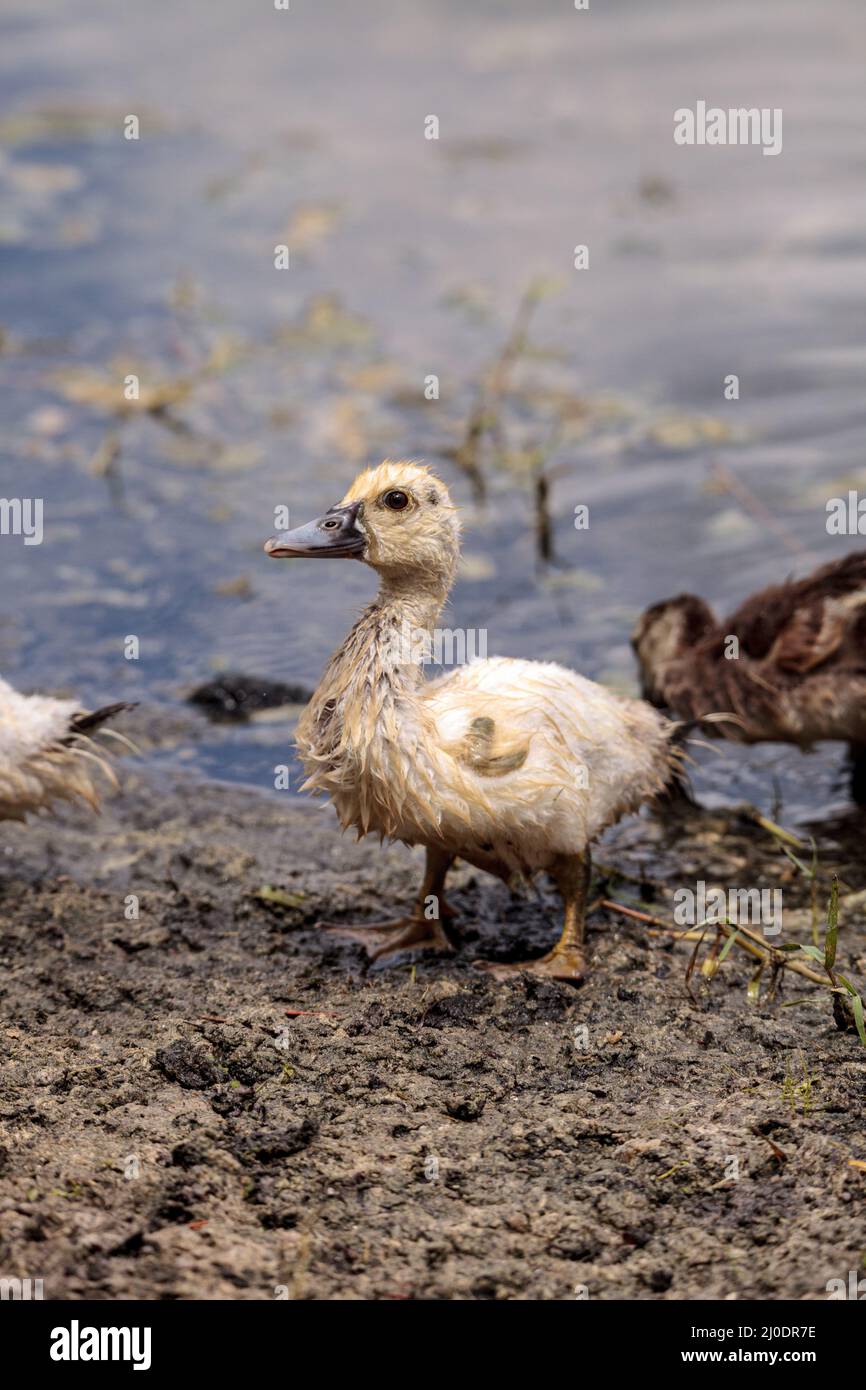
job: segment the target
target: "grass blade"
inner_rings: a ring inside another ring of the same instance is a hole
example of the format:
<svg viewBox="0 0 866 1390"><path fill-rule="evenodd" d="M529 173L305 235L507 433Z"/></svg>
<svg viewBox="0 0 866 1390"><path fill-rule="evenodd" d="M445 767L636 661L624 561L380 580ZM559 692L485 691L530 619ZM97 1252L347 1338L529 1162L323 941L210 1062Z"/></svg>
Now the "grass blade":
<svg viewBox="0 0 866 1390"><path fill-rule="evenodd" d="M723 963L731 949L738 935L738 931L736 929L727 937L718 959L719 966Z"/></svg>
<svg viewBox="0 0 866 1390"><path fill-rule="evenodd" d="M750 980L747 989L747 996L750 1002L754 1004L758 1002L760 994L760 985L765 963L762 962Z"/></svg>
<svg viewBox="0 0 866 1390"><path fill-rule="evenodd" d="M829 972L835 963L838 935L838 880L835 874L832 880L831 892L828 910L828 918L827 931L825 939L825 948L824 963Z"/></svg>
<svg viewBox="0 0 866 1390"><path fill-rule="evenodd" d="M825 964L826 952L815 946L805 945L801 944L799 949L806 955L822 964Z"/></svg>

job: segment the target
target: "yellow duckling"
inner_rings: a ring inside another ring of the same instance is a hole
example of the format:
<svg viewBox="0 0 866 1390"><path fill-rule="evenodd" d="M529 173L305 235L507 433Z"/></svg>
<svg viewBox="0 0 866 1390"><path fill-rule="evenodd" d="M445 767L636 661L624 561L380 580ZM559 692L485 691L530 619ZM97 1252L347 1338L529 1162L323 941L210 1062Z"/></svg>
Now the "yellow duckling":
<svg viewBox="0 0 866 1390"><path fill-rule="evenodd" d="M91 736L102 723L131 706L117 703L92 713L82 713L75 702L39 695L23 696L0 677L0 820L24 820L28 813L50 806L55 800L83 800L96 810L98 806L98 772L114 780L110 765L93 750Z"/></svg>
<svg viewBox="0 0 866 1390"><path fill-rule="evenodd" d="M359 475L342 501L317 520L268 541L264 550L273 557L352 558L368 563L380 575L380 590L331 659L296 732L308 790L330 796L343 827L426 847L426 872L413 911L396 921L351 928L323 925L364 943L373 959L404 949L451 946L440 918L454 915L441 898L447 871L457 856L504 879L546 871L553 876L565 905L564 927L557 945L540 959L513 965L478 962L498 974L519 970L576 983L585 975L585 916L592 842L607 827L665 786L679 757L672 743L673 725L647 704L622 697L555 664L499 658L475 661L433 680L424 679L424 658L456 573L460 540L459 519L444 484L427 468L414 462L386 462Z"/></svg>

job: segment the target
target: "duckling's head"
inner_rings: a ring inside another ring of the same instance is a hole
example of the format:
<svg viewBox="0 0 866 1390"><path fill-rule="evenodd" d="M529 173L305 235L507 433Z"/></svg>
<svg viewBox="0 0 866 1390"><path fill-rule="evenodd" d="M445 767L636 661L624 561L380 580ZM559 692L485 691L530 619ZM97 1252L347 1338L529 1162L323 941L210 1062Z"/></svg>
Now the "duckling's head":
<svg viewBox="0 0 866 1390"><path fill-rule="evenodd" d="M631 640L639 665L643 697L657 706L664 703L661 693L662 678L669 663L681 656L715 628L715 618L709 607L699 596L684 594L658 603L645 610L634 629Z"/></svg>
<svg viewBox="0 0 866 1390"><path fill-rule="evenodd" d="M387 461L358 475L342 501L316 520L269 540L263 548L272 557L356 558L365 562L389 579L448 589L453 579L459 553L460 528L456 510L443 483L426 466L409 461Z"/></svg>

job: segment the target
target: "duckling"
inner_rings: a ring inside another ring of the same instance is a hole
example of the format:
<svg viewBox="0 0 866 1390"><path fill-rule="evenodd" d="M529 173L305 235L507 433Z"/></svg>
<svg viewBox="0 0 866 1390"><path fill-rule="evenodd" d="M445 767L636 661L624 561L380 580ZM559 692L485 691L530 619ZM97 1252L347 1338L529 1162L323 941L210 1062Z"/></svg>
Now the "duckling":
<svg viewBox="0 0 866 1390"><path fill-rule="evenodd" d="M701 717L711 709L731 711L735 720L714 723L707 731L749 744L765 740L793 743L805 750L817 740L844 740L850 747L852 796L860 805L866 804L866 551L824 565L802 580L785 582L754 594L720 624L705 601L689 593L655 604L644 612L632 635L646 699L686 720Z"/></svg>
<svg viewBox="0 0 866 1390"><path fill-rule="evenodd" d="M110 765L92 750L91 736L103 723L130 706L121 702L90 713L82 713L75 702L39 695L23 696L0 677L0 820L25 820L28 813L47 807L58 799L81 800L98 809L97 769L114 781Z"/></svg>
<svg viewBox="0 0 866 1390"><path fill-rule="evenodd" d="M456 856L506 881L548 870L564 903L564 923L558 944L541 958L512 965L478 962L500 977L518 969L577 984L586 974L585 921L592 843L603 830L664 787L678 758L672 724L648 704L620 696L555 664L496 657L475 661L429 681L423 670L435 626L454 581L460 546L460 527L456 510L442 481L423 464L387 461L357 477L342 501L316 520L269 540L263 548L272 557L360 559L379 574L379 591L330 660L319 685L298 724L296 741L307 778L302 789L330 796L343 827L426 848L426 868L415 906L404 918L360 927L322 926L366 945L372 960L409 948L450 949L446 920L454 915L442 897L447 872Z"/></svg>

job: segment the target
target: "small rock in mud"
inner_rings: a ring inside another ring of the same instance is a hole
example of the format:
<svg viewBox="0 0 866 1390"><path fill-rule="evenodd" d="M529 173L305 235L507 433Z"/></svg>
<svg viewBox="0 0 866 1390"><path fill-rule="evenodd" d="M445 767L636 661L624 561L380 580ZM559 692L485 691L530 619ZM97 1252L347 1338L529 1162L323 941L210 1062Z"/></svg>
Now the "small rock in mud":
<svg viewBox="0 0 866 1390"><path fill-rule="evenodd" d="M463 1121L474 1121L480 1118L486 1104L487 1096L483 1094L457 1096L446 1103L446 1112L450 1117Z"/></svg>
<svg viewBox="0 0 866 1390"><path fill-rule="evenodd" d="M311 699L311 691L305 687L238 673L226 673L194 689L188 697L189 702L198 706L213 720L245 720L258 711L290 705L304 705Z"/></svg>
<svg viewBox="0 0 866 1390"><path fill-rule="evenodd" d="M208 1162L210 1158L210 1153L203 1145L193 1140L182 1142L174 1147L171 1153L171 1161L173 1165L185 1169L202 1165Z"/></svg>
<svg viewBox="0 0 866 1390"><path fill-rule="evenodd" d="M186 1089L197 1090L204 1089L217 1083L220 1079L219 1073L211 1055L205 1048L186 1039L179 1039L164 1048L158 1049L154 1058L155 1066L170 1080L175 1081Z"/></svg>
<svg viewBox="0 0 866 1390"><path fill-rule="evenodd" d="M315 1120L307 1117L297 1125L291 1125L279 1131L262 1131L244 1135L233 1141L229 1146L238 1157L246 1159L252 1158L263 1164L273 1163L298 1153L307 1147L317 1135L319 1126Z"/></svg>

